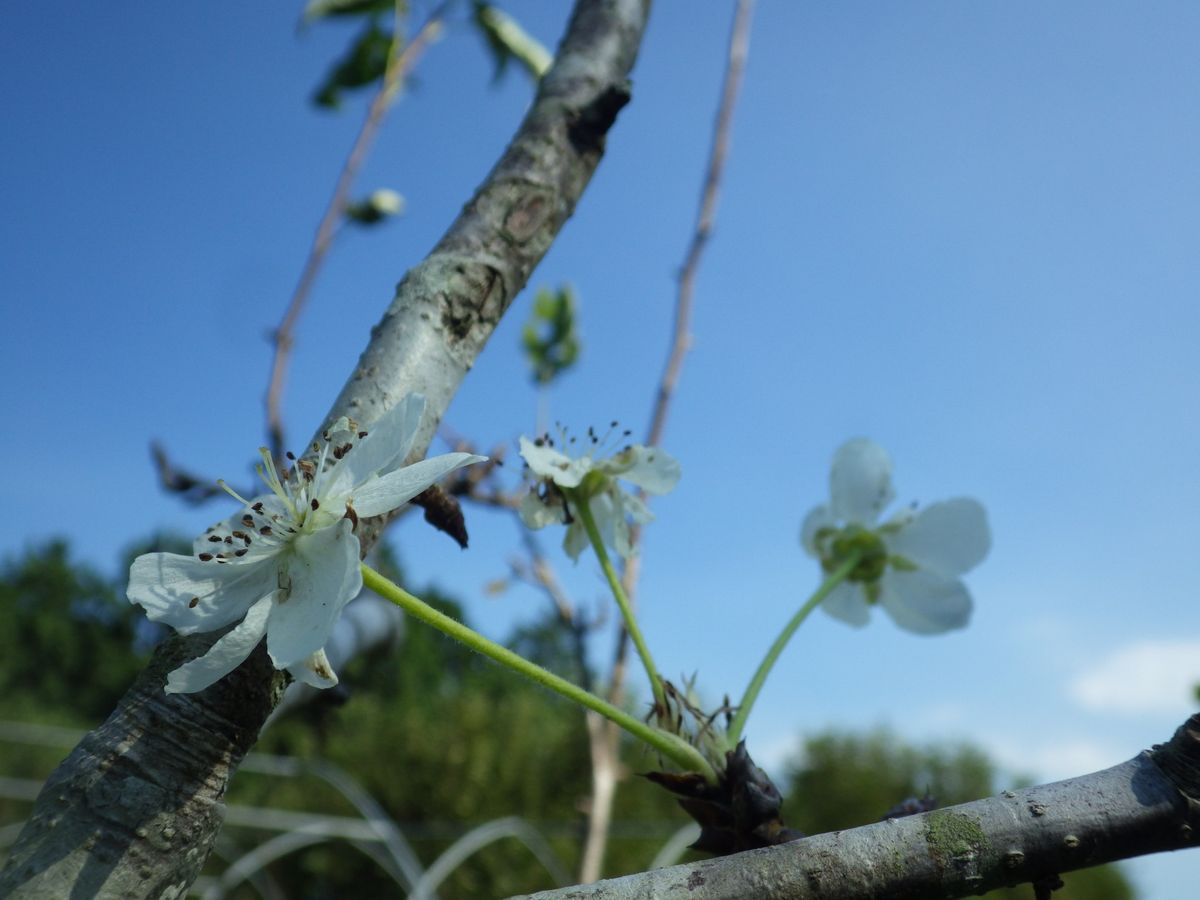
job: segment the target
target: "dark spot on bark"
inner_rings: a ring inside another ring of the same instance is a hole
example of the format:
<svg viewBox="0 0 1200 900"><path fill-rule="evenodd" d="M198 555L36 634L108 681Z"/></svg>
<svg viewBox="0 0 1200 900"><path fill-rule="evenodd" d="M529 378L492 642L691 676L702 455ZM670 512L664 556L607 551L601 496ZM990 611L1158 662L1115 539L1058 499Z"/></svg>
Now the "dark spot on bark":
<svg viewBox="0 0 1200 900"><path fill-rule="evenodd" d="M607 133L614 123L619 112L631 99L630 83L626 81L619 85L611 85L607 88L578 113L574 121L568 126L568 138L579 155L600 154L603 150Z"/></svg>
<svg viewBox="0 0 1200 900"><path fill-rule="evenodd" d="M509 211L504 222L504 230L517 242L524 243L536 235L544 222L549 208L549 200L543 195L539 193L524 197Z"/></svg>
<svg viewBox="0 0 1200 900"><path fill-rule="evenodd" d="M442 307L441 322L448 333L456 342L468 339L474 330L481 326L494 325L507 303L503 280L499 272L487 265L463 265L456 268L446 292L441 295Z"/></svg>

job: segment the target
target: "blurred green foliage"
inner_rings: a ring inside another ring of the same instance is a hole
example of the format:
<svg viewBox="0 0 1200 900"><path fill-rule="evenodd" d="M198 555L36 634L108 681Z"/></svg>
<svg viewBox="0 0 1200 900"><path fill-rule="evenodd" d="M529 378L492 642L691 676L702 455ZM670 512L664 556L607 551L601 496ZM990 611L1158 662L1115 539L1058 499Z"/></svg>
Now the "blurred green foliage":
<svg viewBox="0 0 1200 900"><path fill-rule="evenodd" d="M305 24L324 18L360 19L364 24L332 66L313 94L313 103L327 109L340 109L344 94L354 92L381 80L385 74L395 35L402 33L400 19L408 13L408 4L391 0L310 0L302 14ZM514 61L536 82L546 73L553 61L552 54L511 16L496 5L477 1L472 3L471 23L482 37L494 63L494 81L498 81Z"/></svg>
<svg viewBox="0 0 1200 900"><path fill-rule="evenodd" d="M386 70L392 46L393 36L392 32L383 28L376 19L372 17L363 28L342 57L334 64L314 94L313 101L316 105L330 109L340 108L343 93L363 88L382 78Z"/></svg>
<svg viewBox="0 0 1200 900"><path fill-rule="evenodd" d="M386 187L374 191L362 199L349 203L342 212L348 221L361 226L373 226L400 214L404 207L404 198L398 193Z"/></svg>
<svg viewBox="0 0 1200 900"><path fill-rule="evenodd" d="M65 541L54 541L15 560L5 561L0 579L0 615L5 623L0 632L0 712L7 717L54 712L61 725L99 720L107 716L145 660L133 650L137 627L134 611L113 585L87 566L73 563Z"/></svg>
<svg viewBox="0 0 1200 900"><path fill-rule="evenodd" d="M498 81L504 74L510 62L515 60L536 82L546 73L553 61L553 56L538 40L531 35L510 15L494 4L476 1L473 4L475 22L494 60L494 81Z"/></svg>
<svg viewBox="0 0 1200 900"><path fill-rule="evenodd" d="M532 370L535 383L541 386L548 385L577 362L580 351L580 341L577 320L577 302L573 287L564 284L556 291L540 288L535 297L531 314L522 331L522 345Z"/></svg>
<svg viewBox="0 0 1200 900"><path fill-rule="evenodd" d="M302 15L305 22L326 17L341 17L382 14L395 8L395 0L309 0ZM401 4L401 12L406 10L408 4Z"/></svg>

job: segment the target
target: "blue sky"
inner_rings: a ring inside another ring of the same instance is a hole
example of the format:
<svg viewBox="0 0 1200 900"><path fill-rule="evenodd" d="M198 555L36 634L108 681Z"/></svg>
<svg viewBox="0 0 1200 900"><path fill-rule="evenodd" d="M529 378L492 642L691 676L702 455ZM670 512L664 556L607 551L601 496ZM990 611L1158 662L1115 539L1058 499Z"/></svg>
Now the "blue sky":
<svg viewBox="0 0 1200 900"><path fill-rule="evenodd" d="M695 672L711 695L740 691L773 632L815 586L818 573L796 542L801 517L825 496L829 458L844 438L868 434L892 452L901 501L972 495L987 505L995 540L991 556L969 579L977 611L967 631L931 640L901 632L880 616L861 632L819 615L803 628L761 700L748 733L756 753L777 763L802 732L888 723L913 740L964 738L984 745L1011 770L1052 779L1115 763L1166 737L1192 708L1188 686L1200 678L1200 619L1191 569L1200 496L1196 287L1200 282L1200 81L1194 59L1200 8L1187 3L800 4L760 1L718 225L697 286L694 342L665 441L684 466L680 488L657 503L645 550L644 629L667 675ZM0 526L0 552L11 554L52 535L68 535L80 556L112 572L123 545L157 527L196 532L226 510L186 508L157 490L146 448L155 437L192 468L242 481L262 436L268 345L363 109L356 99L336 116L312 110L306 99L349 33L333 24L296 32L299 5L217 3L113 8L53 2L13 10L0 38L5 127L0 253L6 326L0 334L0 399L13 424L3 452L11 515ZM633 88L591 189L530 285L574 284L581 299L584 359L551 393L552 416L581 429L613 419L642 432L668 340L674 279L693 219L721 71L730 5L663 2L656 6ZM469 27L457 26L420 62L417 83L394 112L358 185L395 188L408 199L403 219L339 240L299 329L285 412L294 438L307 436L328 409L401 275L430 248L505 144L532 93L521 76L490 85L490 63ZM433 581L463 597L473 622L498 637L545 602L529 591L484 595L519 544L511 518L475 511L469 553L410 521L395 534L416 586ZM531 430L537 405L516 346L530 300L519 298L450 410L446 423L486 447ZM1134 868L1149 897L1174 897L1200 869L1195 855L1178 855ZM552 46L567 5L528 1L507 7ZM594 566L561 567L578 598L596 604L604 593Z"/></svg>

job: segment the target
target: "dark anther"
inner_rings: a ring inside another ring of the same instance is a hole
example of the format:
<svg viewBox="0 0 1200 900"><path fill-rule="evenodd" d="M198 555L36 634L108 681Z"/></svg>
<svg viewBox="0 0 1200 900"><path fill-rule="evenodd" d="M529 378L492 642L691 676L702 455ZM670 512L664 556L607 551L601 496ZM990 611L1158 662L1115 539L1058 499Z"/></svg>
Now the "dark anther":
<svg viewBox="0 0 1200 900"><path fill-rule="evenodd" d="M360 440L364 438L368 435L368 431L359 431L357 434L358 439L360 439Z"/></svg>
<svg viewBox="0 0 1200 900"><path fill-rule="evenodd" d="M255 503L251 508L256 512L260 513L263 511L264 505L262 501Z"/></svg>
<svg viewBox="0 0 1200 900"><path fill-rule="evenodd" d="M269 535L273 532L270 526L264 526L258 530L261 535Z"/></svg>
<svg viewBox="0 0 1200 900"><path fill-rule="evenodd" d="M287 451L285 455L287 459L291 461L295 461L296 457L291 451Z"/></svg>
<svg viewBox="0 0 1200 900"><path fill-rule="evenodd" d="M315 511L319 508L319 503L317 499L313 498L310 504L312 510Z"/></svg>
<svg viewBox="0 0 1200 900"><path fill-rule="evenodd" d="M200 598L195 596L191 598L188 604L189 608L194 608L200 603Z"/></svg>
<svg viewBox="0 0 1200 900"><path fill-rule="evenodd" d="M249 527L253 527L253 518L250 514L242 515L241 521L245 526Z"/></svg>
<svg viewBox="0 0 1200 900"><path fill-rule="evenodd" d="M235 557L241 557L245 555L248 551L244 548L235 551Z"/></svg>
<svg viewBox="0 0 1200 900"><path fill-rule="evenodd" d="M209 553L202 553L197 557L202 561L210 561L214 558L213 554Z"/></svg>
<svg viewBox="0 0 1200 900"><path fill-rule="evenodd" d="M209 537L208 540L210 542L220 543L222 540L222 536L214 534Z"/></svg>

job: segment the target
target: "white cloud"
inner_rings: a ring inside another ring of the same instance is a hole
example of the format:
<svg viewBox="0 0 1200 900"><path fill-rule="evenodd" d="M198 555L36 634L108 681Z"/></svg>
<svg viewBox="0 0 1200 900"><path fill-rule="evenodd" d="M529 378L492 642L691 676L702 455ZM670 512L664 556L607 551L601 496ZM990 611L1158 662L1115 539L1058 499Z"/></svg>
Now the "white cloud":
<svg viewBox="0 0 1200 900"><path fill-rule="evenodd" d="M1059 780L1089 773L1113 766L1134 756L1137 749L1113 747L1102 741L1083 738L1065 738L1058 740L1041 740L1036 743L1025 741L1014 741L1009 735L1001 735L986 743L987 750L1008 774L1033 779L1035 783Z"/></svg>
<svg viewBox="0 0 1200 900"><path fill-rule="evenodd" d="M1200 640L1144 640L1121 647L1074 677L1067 686L1069 696L1085 709L1104 713L1186 715L1195 707L1193 688L1200 680Z"/></svg>
<svg viewBox="0 0 1200 900"><path fill-rule="evenodd" d="M797 731L769 736L757 745L748 740L747 747L756 765L765 770L772 779L781 784L785 781L784 774L790 761L798 755L803 746L803 736Z"/></svg>

